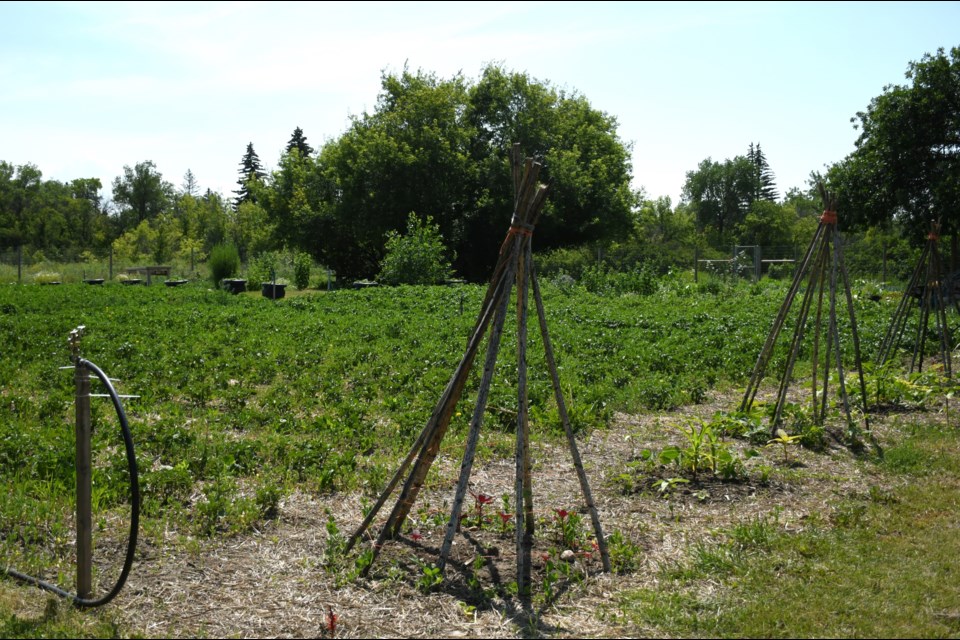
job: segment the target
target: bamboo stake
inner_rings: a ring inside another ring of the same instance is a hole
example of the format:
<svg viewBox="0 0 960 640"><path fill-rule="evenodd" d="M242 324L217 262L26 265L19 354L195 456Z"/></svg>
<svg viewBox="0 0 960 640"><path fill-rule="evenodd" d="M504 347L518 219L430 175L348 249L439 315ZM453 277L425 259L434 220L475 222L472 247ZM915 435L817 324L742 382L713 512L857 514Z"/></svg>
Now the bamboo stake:
<svg viewBox="0 0 960 640"><path fill-rule="evenodd" d="M516 479L515 494L516 510L517 574L518 592L525 597L530 595L531 558L534 530L532 485L530 454L527 383L527 329L529 286L529 276L532 258L529 239L524 242L524 249L518 261L517 319L518 397L518 405L516 447Z"/></svg>
<svg viewBox="0 0 960 640"><path fill-rule="evenodd" d="M815 321L814 345L812 359L812 405L815 424L822 425L825 415L825 403L823 408L817 405L817 374L819 367L819 346L823 323L822 318L823 298L825 290L825 277L826 271L822 261L819 268L817 311ZM825 383L829 375L829 360L824 362L823 370ZM826 389L824 389L823 399L826 399ZM825 244L823 253L826 255Z"/></svg>
<svg viewBox="0 0 960 640"><path fill-rule="evenodd" d="M553 352L549 340L541 295L533 271L531 236L546 200L547 186L537 182L542 165L531 158L522 159L518 145L514 145L511 153L515 208L510 229L501 247L499 256L465 355L447 385L428 423L373 508L348 543L348 552L364 532L412 464L400 496L373 546L373 561L388 537L398 535L437 455L455 407L460 398L482 338L490 330L484 371L461 466L456 493L440 554L439 567L444 570L461 514L475 455L513 285L517 284L518 409L517 414L516 475L517 574L520 596L528 601L530 593L531 557L535 527L534 523L529 428L529 405L527 385L527 361L529 298L532 284L553 385L583 494L594 526L605 570L610 572L610 561L597 510L592 497L563 400Z"/></svg>
<svg viewBox="0 0 960 640"><path fill-rule="evenodd" d="M880 364L885 363L889 356L898 349L906 322L910 314L912 291L919 290L921 279L922 269L929 255L929 245L925 245L904 293L899 302L891 323L883 339L877 358Z"/></svg>
<svg viewBox="0 0 960 640"><path fill-rule="evenodd" d="M481 340L487 327L485 326L476 332L471 342L471 350L469 359L465 359L463 368L458 370L459 376L454 394L445 399L437 426L430 440L424 445L419 458L407 481L378 541L379 546L387 536L394 537L399 534L402 525L414 503L430 469L438 454L440 445L448 427L456 404L460 397ZM512 270L508 270L504 277L504 283L500 290L499 297L492 298L490 304L499 303L503 297L510 297L506 290L511 286Z"/></svg>
<svg viewBox="0 0 960 640"><path fill-rule="evenodd" d="M807 288L804 293L799 314L796 323L785 372L781 379L778 391L775 414L771 424L771 435L776 436L776 430L780 424L780 420L794 366L797 358L813 296L816 282L817 271L812 269ZM822 259L822 249L818 256L818 261ZM815 265L820 263L815 261Z"/></svg>
<svg viewBox="0 0 960 640"><path fill-rule="evenodd" d="M360 526L347 543L345 554L349 552L368 527L393 491L418 452L422 452L424 445L437 431L445 408L455 395L458 400L473 358L480 343L482 336L494 310L494 306L487 304L479 317L478 325L475 329L468 344L467 351L444 391L439 402L426 426L421 432L408 454ZM497 284L497 290L502 286L502 282ZM457 404L455 399L452 404Z"/></svg>
<svg viewBox="0 0 960 640"><path fill-rule="evenodd" d="M589 512L600 552L604 570L608 572L612 571L609 555L598 512L595 504L570 421L562 391L554 354L547 327L545 311L535 271L531 270L531 279L547 364L550 374L560 417L562 422L577 474L581 490Z"/></svg>
<svg viewBox="0 0 960 640"><path fill-rule="evenodd" d="M773 349L803 278L817 243L823 232L824 225L821 221L800 265L796 271L790 288L780 309L759 355L740 407L740 411L748 411L752 405Z"/></svg>
<svg viewBox="0 0 960 640"><path fill-rule="evenodd" d="M444 570L454 535L457 530L463 502L466 495L483 417L494 372L510 296L511 283L508 279L505 294L500 297L495 321L488 342L486 359L477 399L471 421L467 444L461 465L460 474L453 504L439 558L438 567L442 571Z"/></svg>
<svg viewBox="0 0 960 640"><path fill-rule="evenodd" d="M845 265L841 248L842 244L838 228L835 233L837 265L843 281L849 317L850 329L854 350L854 364L857 370L859 378L861 395L861 406L865 429L870 432L868 408L868 398L863 370L859 334L853 303L853 299L847 270ZM876 447L876 442L871 432L871 439Z"/></svg>
<svg viewBox="0 0 960 640"><path fill-rule="evenodd" d="M831 265L830 312L830 322L831 332L834 337L836 347L835 354L838 377L838 385L840 389L844 408L849 423L852 427L852 420L843 367L836 308L836 293L840 245L837 238L838 232L834 223L833 228L834 244L834 259Z"/></svg>
<svg viewBox="0 0 960 640"><path fill-rule="evenodd" d="M797 323L790 346L786 368L778 388L776 405L770 431L775 434L786 402L786 396L816 289L817 309L814 322L812 372L812 403L815 420L819 422L825 417L831 360L835 360L841 397L849 427L854 427L845 380L837 314L837 286L841 275L849 313L855 356L855 364L860 376L864 418L869 430L866 412L866 395L852 295L842 256L842 244L837 225L834 199L819 185L825 208L813 240L809 246L761 351L741 404L740 411L747 411L751 406L778 337L805 275L809 274L808 286L802 300ZM823 390L818 413L817 380L819 365L820 336L823 329L822 313L828 263L830 273L828 314L823 369ZM830 250L831 242L833 251L832 260Z"/></svg>

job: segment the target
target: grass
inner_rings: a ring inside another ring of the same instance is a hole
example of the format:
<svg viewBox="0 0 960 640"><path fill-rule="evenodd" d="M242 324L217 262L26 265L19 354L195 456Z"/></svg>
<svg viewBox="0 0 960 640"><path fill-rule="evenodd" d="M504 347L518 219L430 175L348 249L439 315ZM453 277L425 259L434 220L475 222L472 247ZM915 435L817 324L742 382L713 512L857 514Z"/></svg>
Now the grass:
<svg viewBox="0 0 960 640"><path fill-rule="evenodd" d="M914 424L914 433L879 459L864 463L881 478L893 476L905 482L892 491L872 486L833 505L832 517L811 523L801 532L785 532L773 518L737 526L716 543L694 545L684 561L661 571L665 580L657 590L643 589L620 595L615 618L618 622L675 636L752 637L956 637L960 631L960 540L956 533L960 524L960 435L954 429ZM696 587L706 582L719 582L721 587L705 597Z"/></svg>

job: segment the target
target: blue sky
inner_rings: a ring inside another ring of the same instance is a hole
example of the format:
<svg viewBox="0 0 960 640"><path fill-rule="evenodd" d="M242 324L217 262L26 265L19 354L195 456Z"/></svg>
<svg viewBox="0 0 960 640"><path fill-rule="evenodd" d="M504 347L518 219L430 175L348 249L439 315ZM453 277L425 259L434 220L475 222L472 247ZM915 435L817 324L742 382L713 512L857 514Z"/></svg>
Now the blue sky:
<svg viewBox="0 0 960 640"><path fill-rule="evenodd" d="M669 196L676 205L687 173L708 157L718 161L745 154L750 143L760 143L781 190L805 186L809 173L841 160L853 150L857 133L849 121L889 84L905 84L907 64L941 48L960 46L960 2L689 2L319 2L297 3L1 2L0 7L0 161L36 165L47 179L100 178L109 199L113 179L135 163L151 159L166 180L179 187L188 168L201 185L232 197L246 145L251 141L266 169L274 168L294 128L300 126L314 148L346 131L351 116L374 110L382 71L422 70L446 79L460 72L471 81L491 62L585 96L595 108L617 118L619 137L633 146L633 183L650 197Z"/></svg>

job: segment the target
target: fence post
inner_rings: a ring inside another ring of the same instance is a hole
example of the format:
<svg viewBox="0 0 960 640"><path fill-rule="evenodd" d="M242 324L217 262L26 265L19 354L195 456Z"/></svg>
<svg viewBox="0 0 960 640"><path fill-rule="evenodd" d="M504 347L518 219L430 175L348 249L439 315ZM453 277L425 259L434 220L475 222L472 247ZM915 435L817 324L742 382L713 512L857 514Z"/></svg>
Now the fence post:
<svg viewBox="0 0 960 640"><path fill-rule="evenodd" d="M699 248L695 246L694 267L694 280L695 284L698 283L698 277L699 255Z"/></svg>
<svg viewBox="0 0 960 640"><path fill-rule="evenodd" d="M884 285L886 285L887 279L887 251L886 240L884 239L882 243L882 278Z"/></svg>

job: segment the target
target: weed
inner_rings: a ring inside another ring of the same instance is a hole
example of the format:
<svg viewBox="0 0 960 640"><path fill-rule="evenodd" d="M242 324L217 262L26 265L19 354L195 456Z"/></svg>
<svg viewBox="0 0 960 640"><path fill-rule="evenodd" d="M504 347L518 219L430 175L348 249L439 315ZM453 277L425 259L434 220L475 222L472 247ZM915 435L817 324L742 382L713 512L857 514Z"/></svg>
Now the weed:
<svg viewBox="0 0 960 640"><path fill-rule="evenodd" d="M421 574L416 583L417 589L424 594L428 594L438 587L443 583L443 577L441 569L432 563L428 564L418 559L417 561L421 570Z"/></svg>
<svg viewBox="0 0 960 640"><path fill-rule="evenodd" d="M614 573L621 574L629 573L639 569L642 558L642 550L637 544L626 538L622 532L618 530L612 532L607 539L608 552L612 569Z"/></svg>

